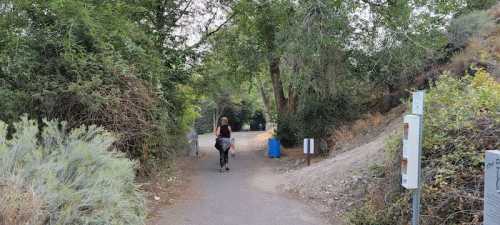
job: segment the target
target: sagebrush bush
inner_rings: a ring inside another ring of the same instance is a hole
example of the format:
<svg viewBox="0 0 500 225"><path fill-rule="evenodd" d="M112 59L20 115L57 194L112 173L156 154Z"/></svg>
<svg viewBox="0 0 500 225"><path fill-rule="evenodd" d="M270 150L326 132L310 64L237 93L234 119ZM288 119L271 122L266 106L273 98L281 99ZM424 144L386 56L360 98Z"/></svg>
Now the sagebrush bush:
<svg viewBox="0 0 500 225"><path fill-rule="evenodd" d="M112 149L112 144L115 140L114 136L97 126L82 127L66 132L66 123L60 123L56 121L45 121L43 131L39 132L38 123L23 117L20 121L14 124L15 131L10 139L7 138L7 125L0 121L0 185L16 185L19 189L19 196L5 196L0 199L5 200L9 198L20 199L31 199L34 205L41 205L44 215L35 212L28 214L24 213L32 210L30 204L22 205L9 205L5 207L0 207L0 218L12 219L12 208L20 208L13 216L28 215L27 221L35 219L43 225L56 224L60 225L97 224L106 225L113 224L117 225L128 224L143 225L145 217L143 196L135 183L134 163L126 158L123 154ZM17 204L16 201L4 201L9 204ZM11 183L14 178L17 183ZM26 192L33 192L27 196Z"/></svg>
<svg viewBox="0 0 500 225"><path fill-rule="evenodd" d="M484 150L500 148L500 115L500 84L484 70L480 70L472 77L458 78L445 74L430 88L425 98L425 108L423 154L422 171L423 169L422 225L482 224L484 169ZM387 187L387 194L399 196L385 203L381 209L367 206L360 210L371 210L372 215L364 217L362 211L352 213L357 217L349 219L351 224L360 225L368 221L373 221L373 215L380 215L374 220L379 221L387 221L387 215L401 215L393 217L386 224L406 224L410 207L409 202L401 199L408 199L410 193ZM393 171L399 160L396 153L401 151L399 141L393 140L389 142L387 171ZM392 176L386 176L384 183L390 183L399 173Z"/></svg>

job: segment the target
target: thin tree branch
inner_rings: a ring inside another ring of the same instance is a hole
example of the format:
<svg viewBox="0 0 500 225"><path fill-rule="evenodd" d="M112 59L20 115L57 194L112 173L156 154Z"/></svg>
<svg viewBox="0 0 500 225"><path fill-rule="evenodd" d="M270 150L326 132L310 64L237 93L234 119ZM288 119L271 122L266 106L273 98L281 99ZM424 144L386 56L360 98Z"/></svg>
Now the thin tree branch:
<svg viewBox="0 0 500 225"><path fill-rule="evenodd" d="M194 0L189 0L186 4L186 5L180 12L178 17L174 20L174 24L178 24L177 23L181 18L182 20L182 17L188 14L188 8L192 5L193 1Z"/></svg>
<svg viewBox="0 0 500 225"><path fill-rule="evenodd" d="M190 46L186 49L190 50L194 49L205 43L208 38L218 32L230 22L236 15L236 13L234 13L230 16L221 24L215 29L209 32L206 30L207 34L206 32L199 41L193 45Z"/></svg>
<svg viewBox="0 0 500 225"><path fill-rule="evenodd" d="M375 3L368 0L360 0L363 2L371 6L380 7L384 6L384 4L382 3Z"/></svg>

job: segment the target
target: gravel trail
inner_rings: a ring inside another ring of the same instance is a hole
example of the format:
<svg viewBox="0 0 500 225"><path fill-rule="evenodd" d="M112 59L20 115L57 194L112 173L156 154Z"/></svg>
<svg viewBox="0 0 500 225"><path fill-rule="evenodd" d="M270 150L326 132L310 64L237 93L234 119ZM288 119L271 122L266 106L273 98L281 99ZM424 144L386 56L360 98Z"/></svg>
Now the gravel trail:
<svg viewBox="0 0 500 225"><path fill-rule="evenodd" d="M196 165L192 181L184 197L175 204L161 210L157 225L327 225L325 221L316 210L298 200L289 197L279 190L285 180L282 176L272 172L276 163L265 157L263 138L258 138L261 132L242 132L233 134L236 139L237 151L236 158L230 158L230 172L222 173L218 172L218 153L213 147L213 137L209 135L200 135L201 159L192 159Z"/></svg>

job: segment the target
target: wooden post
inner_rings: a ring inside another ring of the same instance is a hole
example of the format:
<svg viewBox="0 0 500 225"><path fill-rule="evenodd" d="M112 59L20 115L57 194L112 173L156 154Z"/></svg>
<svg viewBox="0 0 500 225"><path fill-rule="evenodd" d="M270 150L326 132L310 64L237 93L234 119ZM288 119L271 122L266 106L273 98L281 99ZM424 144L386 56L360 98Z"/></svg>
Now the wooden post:
<svg viewBox="0 0 500 225"><path fill-rule="evenodd" d="M307 166L310 166L311 164L311 146L309 140L307 143L307 155L306 153L307 161Z"/></svg>

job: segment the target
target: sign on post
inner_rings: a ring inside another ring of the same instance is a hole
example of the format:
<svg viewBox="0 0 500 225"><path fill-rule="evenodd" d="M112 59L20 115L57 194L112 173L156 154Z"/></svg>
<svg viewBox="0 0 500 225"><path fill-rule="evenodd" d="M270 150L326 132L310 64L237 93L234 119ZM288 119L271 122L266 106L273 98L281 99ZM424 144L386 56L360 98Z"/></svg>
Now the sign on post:
<svg viewBox="0 0 500 225"><path fill-rule="evenodd" d="M493 150L491 151L486 151L485 164L485 179L484 202L484 225L498 225L500 222L500 150Z"/></svg>
<svg viewBox="0 0 500 225"><path fill-rule="evenodd" d="M314 139L310 138L306 138L305 140L304 138L304 154L314 154Z"/></svg>
<svg viewBox="0 0 500 225"><path fill-rule="evenodd" d="M404 127L403 150L401 165L402 186L408 189L416 189L419 187L420 161L420 148L421 150L420 141L421 117L416 115L406 115L404 118Z"/></svg>
<svg viewBox="0 0 500 225"><path fill-rule="evenodd" d="M307 164L309 167L310 163L310 155L313 154L314 154L314 139L310 138L305 138L304 141L304 154L306 154L307 160Z"/></svg>
<svg viewBox="0 0 500 225"><path fill-rule="evenodd" d="M421 154L423 134L424 95L424 91L418 91L413 93L412 106L412 114L404 116L403 156L401 162L401 166L402 186L412 191L412 225L418 225L420 216L420 198L421 192L420 188L421 166Z"/></svg>

